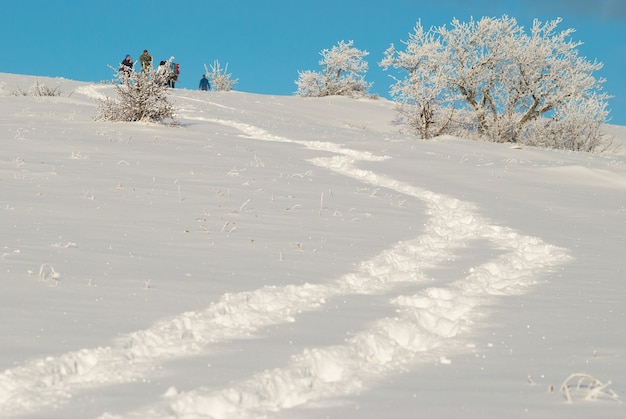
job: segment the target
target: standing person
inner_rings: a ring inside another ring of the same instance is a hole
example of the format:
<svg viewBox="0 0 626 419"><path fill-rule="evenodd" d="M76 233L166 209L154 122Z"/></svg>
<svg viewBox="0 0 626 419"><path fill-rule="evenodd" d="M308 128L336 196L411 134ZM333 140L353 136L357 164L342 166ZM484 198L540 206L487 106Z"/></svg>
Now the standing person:
<svg viewBox="0 0 626 419"><path fill-rule="evenodd" d="M156 71L157 83L160 86L167 85L165 84L169 85L169 80L168 71L166 65L166 61L161 60L159 65Z"/></svg>
<svg viewBox="0 0 626 419"><path fill-rule="evenodd" d="M152 58L148 51L149 50L144 50L142 55L140 57L140 62L142 70L142 72L147 72L150 67L152 63Z"/></svg>
<svg viewBox="0 0 626 419"><path fill-rule="evenodd" d="M124 76L126 78L130 77L130 74L132 70L134 63L133 59L131 58L130 54L127 54L123 61L121 62L119 70L120 74Z"/></svg>
<svg viewBox="0 0 626 419"><path fill-rule="evenodd" d="M203 74L201 79L199 83L199 89L202 91L206 91L210 90L210 84L205 74Z"/></svg>
<svg viewBox="0 0 626 419"><path fill-rule="evenodd" d="M169 87L174 88L177 80L180 73L180 64L176 63L171 73L170 78L168 82Z"/></svg>

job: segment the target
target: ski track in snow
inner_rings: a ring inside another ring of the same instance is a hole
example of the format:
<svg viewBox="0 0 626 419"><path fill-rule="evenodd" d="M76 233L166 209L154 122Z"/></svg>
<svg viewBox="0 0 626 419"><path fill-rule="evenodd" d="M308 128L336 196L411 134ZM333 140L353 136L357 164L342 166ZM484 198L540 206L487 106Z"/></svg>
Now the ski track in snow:
<svg viewBox="0 0 626 419"><path fill-rule="evenodd" d="M480 217L472 205L454 198L434 193L357 167L358 161L379 161L387 158L326 142L293 140L273 135L257 127L235 121L190 116L185 119L196 119L236 128L252 140L292 143L313 150L334 152L335 156L311 159L313 164L377 187L385 188L423 200L428 206L429 221L423 234L412 240L401 242L359 265L355 271L326 284L267 286L250 292L228 293L204 310L185 313L157 322L153 326L122 338L113 346L79 350L60 356L34 360L0 374L0 414L16 415L61 405L81 390L133 381L145 376L166 360L201 353L213 344L247 337L269 326L296 321L299 313L320 309L328 299L344 295L386 293L399 284L420 284L425 287L416 294L397 297L389 303L396 307L396 316L379 319L339 345L309 348L287 360L284 367L260 372L227 388L200 388L182 393L173 390L146 408L119 416L104 414L101 418L134 417L154 417L259 418L277 411L332 397L353 395L376 385L377 381L403 371L418 362L435 362L463 350L462 334L468 331L481 314L479 308L498 296L522 293L535 282L535 277L570 259L565 250L545 243L539 238L526 236L506 227L491 225ZM471 269L466 277L442 286L432 286L434 281L424 273L454 257L454 250L477 240L486 240L502 251L499 255Z"/></svg>

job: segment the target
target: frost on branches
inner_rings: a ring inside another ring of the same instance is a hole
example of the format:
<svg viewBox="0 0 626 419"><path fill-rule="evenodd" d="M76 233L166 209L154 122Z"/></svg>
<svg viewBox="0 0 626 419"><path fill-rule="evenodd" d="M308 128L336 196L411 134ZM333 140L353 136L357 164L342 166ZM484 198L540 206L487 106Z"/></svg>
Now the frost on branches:
<svg viewBox="0 0 626 419"><path fill-rule="evenodd" d="M588 151L597 151L611 144L601 130L608 117L607 100L611 97L602 91L603 79L594 78L593 73L603 67L601 63L589 61L578 55L577 48L581 43L570 40L573 29L555 32L561 18L544 23L535 20L528 35L513 18L505 16L499 19L489 18L463 23L455 19L448 30L445 26L424 30L419 21L408 41L403 41L407 49L399 51L391 44L379 65L385 69L394 68L401 76L395 79L390 92L412 129L424 138L446 133L480 138L492 141L530 144L553 148Z"/></svg>
<svg viewBox="0 0 626 419"><path fill-rule="evenodd" d="M218 91L231 91L233 87L238 81L238 79L231 79L232 75L229 73L227 73L228 69L228 62L223 70L220 64L216 59L211 67L211 71L209 71L206 65L204 65L206 74L208 78L212 80L213 90Z"/></svg>
<svg viewBox="0 0 626 419"><path fill-rule="evenodd" d="M94 119L98 120L135 122L133 121L156 122L168 122L172 124L176 124L174 106L167 100L167 80L154 69L152 68L139 72L131 71L127 74L121 72L116 75L119 82L115 87L117 98L107 98L99 102L98 113Z"/></svg>
<svg viewBox="0 0 626 419"><path fill-rule="evenodd" d="M319 97L335 95L340 95L354 97L361 97L367 94L371 87L371 83L367 83L364 78L368 68L368 63L363 59L370 53L353 48L353 40L347 43L341 41L330 50L325 49L319 53L323 58L318 63L323 67L321 72L308 71L299 72L299 79L295 82L298 87L296 94L305 97Z"/></svg>

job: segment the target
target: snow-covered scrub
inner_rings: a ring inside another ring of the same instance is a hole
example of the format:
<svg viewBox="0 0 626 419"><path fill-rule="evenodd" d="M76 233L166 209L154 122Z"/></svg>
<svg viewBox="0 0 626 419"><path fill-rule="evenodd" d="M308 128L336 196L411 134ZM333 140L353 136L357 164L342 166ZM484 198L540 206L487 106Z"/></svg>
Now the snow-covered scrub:
<svg viewBox="0 0 626 419"><path fill-rule="evenodd" d="M213 90L218 91L231 91L238 81L238 79L233 79L231 73L228 73L228 62L224 68L221 68L221 65L217 59L211 66L211 70L209 70L205 63L205 74L212 82L212 86Z"/></svg>
<svg viewBox="0 0 626 419"><path fill-rule="evenodd" d="M53 87L43 84L36 80L29 89L24 89L18 86L13 90L11 94L18 96L61 96L60 86L57 85Z"/></svg>
<svg viewBox="0 0 626 419"><path fill-rule="evenodd" d="M118 72L114 75L117 81L114 85L116 96L112 97L108 96L104 99L99 99L98 113L94 118L98 121L115 121L132 122L136 121L151 122L166 122L172 124L176 122L176 111L175 107L168 98L168 88L167 81L170 76L167 72L173 57L165 63L167 64L156 69L150 68L137 72L133 70L127 73Z"/></svg>
<svg viewBox="0 0 626 419"><path fill-rule="evenodd" d="M336 97L310 98L170 89L167 97L178 109L178 126L137 122L93 121L101 98L114 94L116 86L54 79L66 94L60 97L0 96L3 153L0 157L0 417L39 418L374 418L457 417L612 418L623 416L626 393L626 297L624 245L626 218L626 153L594 154L439 136L426 142L400 132L393 101ZM33 77L0 74L3 92L32 81ZM626 127L606 126L618 140L626 141Z"/></svg>
<svg viewBox="0 0 626 419"><path fill-rule="evenodd" d="M482 138L497 142L521 143L568 150L601 151L611 145L602 131L608 117L607 102L609 96L602 89L603 80L592 75L603 66L578 55L578 48L582 43L571 40L573 29L556 32L560 18L543 23L535 19L529 34L512 17L504 16L500 18L486 17L464 23L454 18L450 26L433 27L426 31L419 21L402 51L392 44L379 64L385 69L395 68L399 74L390 92L415 132L427 139L443 133Z"/></svg>
<svg viewBox="0 0 626 419"><path fill-rule="evenodd" d="M322 59L318 62L323 69L319 72L308 70L299 72L299 77L296 81L297 88L296 95L304 97L320 97L337 95L341 96L362 97L368 93L372 85L364 80L368 69L368 64L365 58L370 53L354 47L354 40L349 42L341 41L329 50L325 49L320 52Z"/></svg>

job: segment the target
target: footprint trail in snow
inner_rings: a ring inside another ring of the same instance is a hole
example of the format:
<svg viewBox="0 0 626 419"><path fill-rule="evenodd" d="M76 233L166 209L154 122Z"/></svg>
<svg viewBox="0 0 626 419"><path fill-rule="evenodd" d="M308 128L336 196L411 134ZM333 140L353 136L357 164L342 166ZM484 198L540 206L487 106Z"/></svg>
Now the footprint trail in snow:
<svg viewBox="0 0 626 419"><path fill-rule="evenodd" d="M252 140L292 143L309 149L334 152L335 156L311 159L313 164L379 188L386 188L422 200L427 204L429 221L423 234L412 240L402 242L361 263L356 270L326 284L268 286L249 292L227 294L204 310L184 313L156 323L150 328L133 333L112 346L70 352L60 356L31 361L0 373L0 413L15 415L61 404L82 390L128 382L150 373L157 365L171 359L202 353L213 344L248 336L269 326L295 321L300 312L319 310L330 298L353 294L381 294L405 283L420 284L425 288L416 294L397 297L389 303L397 308L396 315L377 320L339 345L309 348L287 360L284 367L260 372L226 388L198 388L192 391L171 395L139 411L129 412L121 417L196 417L229 418L262 417L277 411L332 397L355 394L376 385L377 381L401 372L416 362L431 361L454 354L461 344L459 336L470 328L480 309L496 296L522 293L541 274L568 260L567 252L533 237L522 235L506 227L491 225L480 217L471 204L410 185L357 167L359 161L379 161L386 158L325 142L293 140L273 135L257 127L230 120L196 118L236 128ZM502 253L482 264L472 268L466 277L439 287L428 286L433 281L424 273L454 256L454 250L478 240L489 242ZM104 418L118 417L105 413Z"/></svg>

